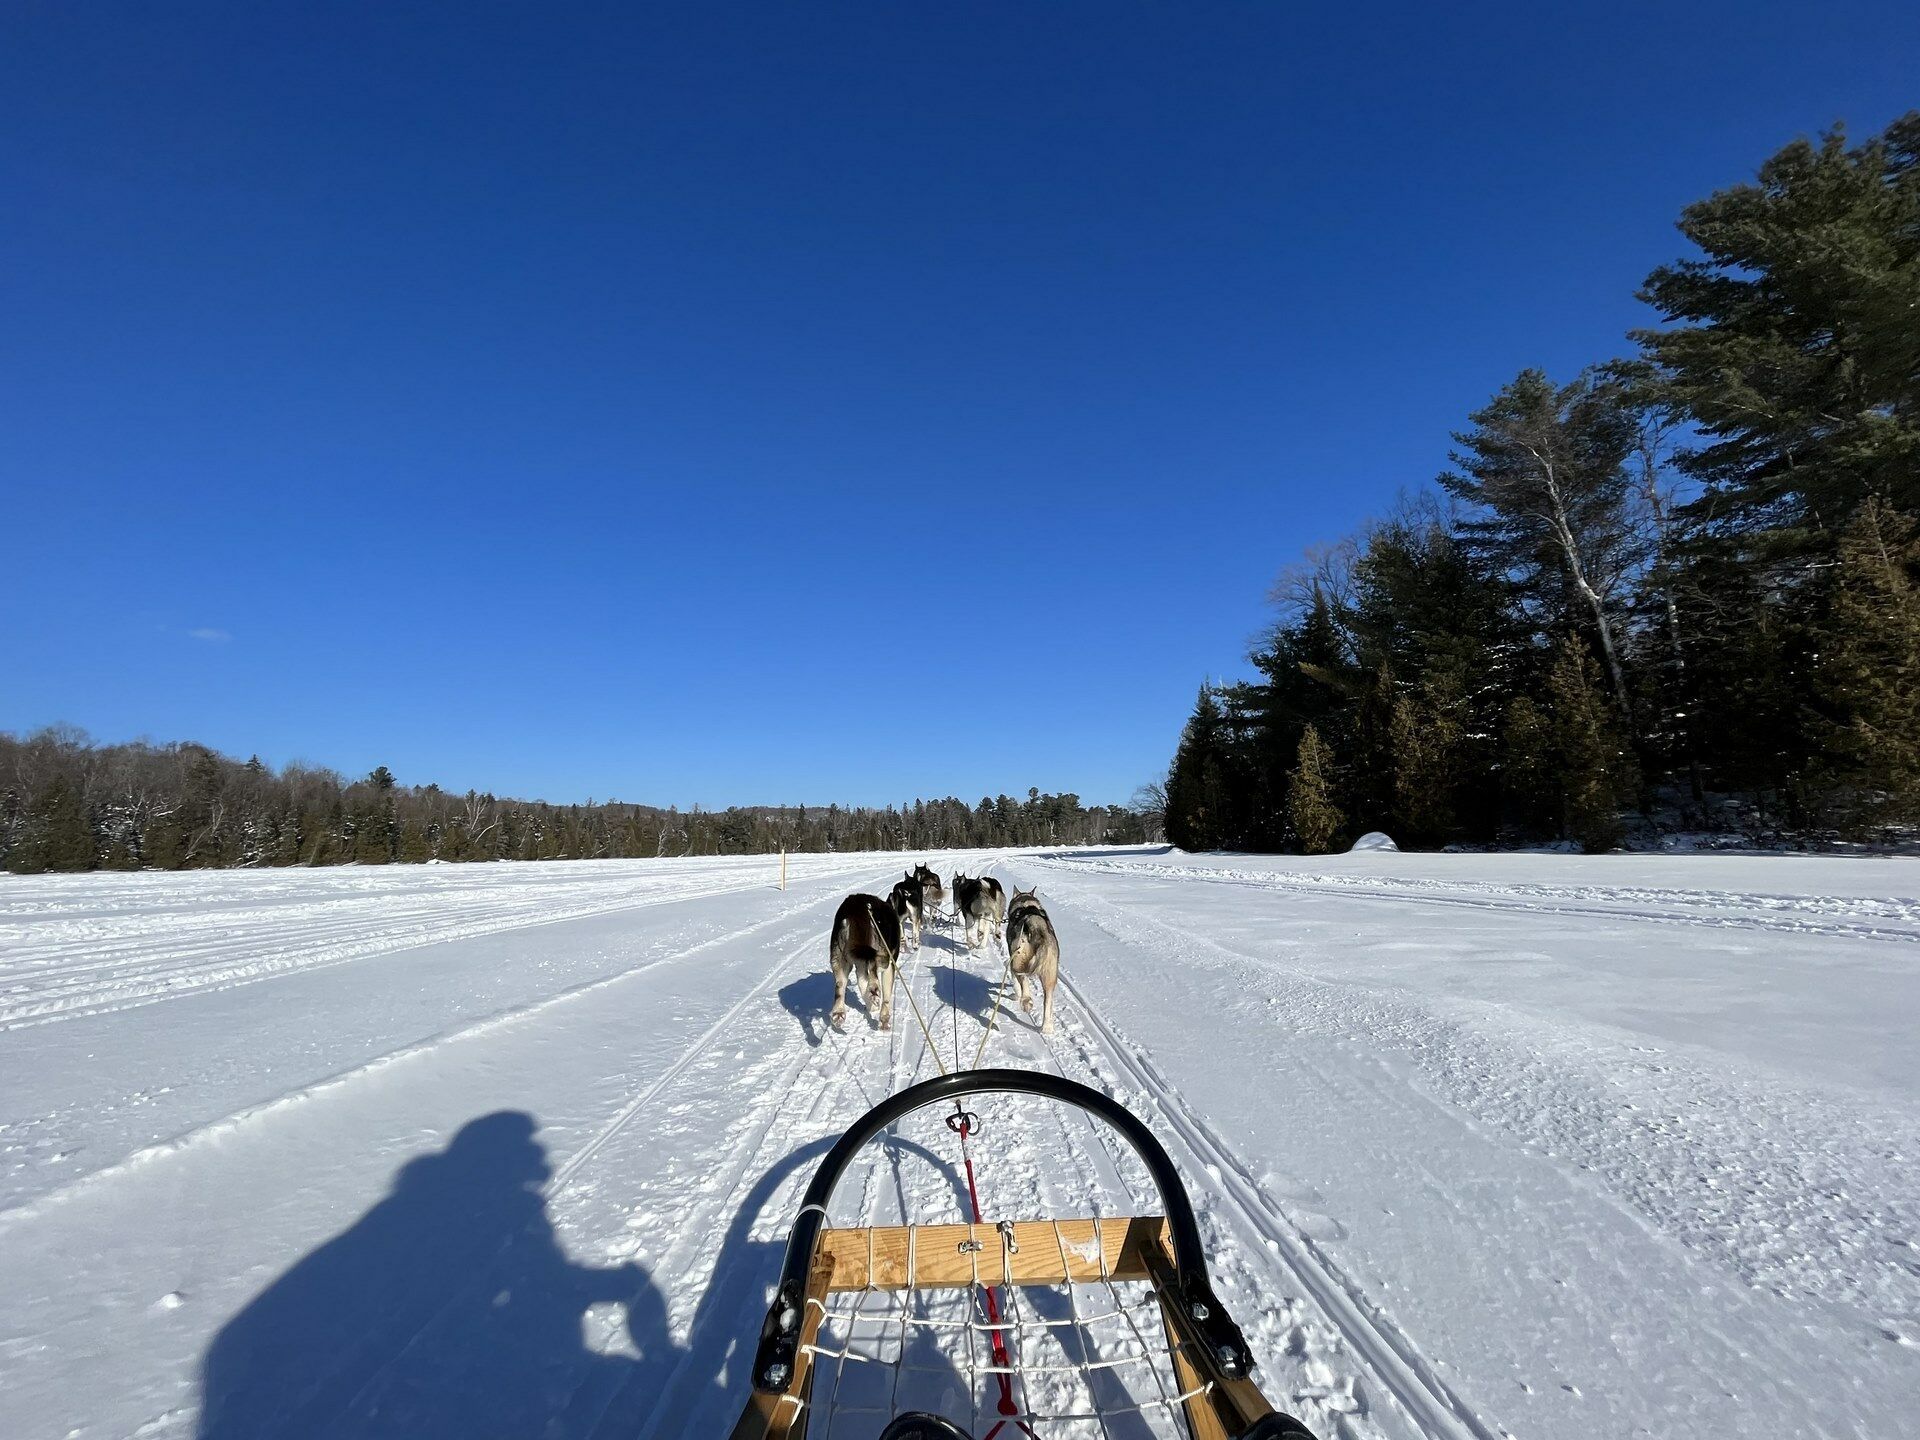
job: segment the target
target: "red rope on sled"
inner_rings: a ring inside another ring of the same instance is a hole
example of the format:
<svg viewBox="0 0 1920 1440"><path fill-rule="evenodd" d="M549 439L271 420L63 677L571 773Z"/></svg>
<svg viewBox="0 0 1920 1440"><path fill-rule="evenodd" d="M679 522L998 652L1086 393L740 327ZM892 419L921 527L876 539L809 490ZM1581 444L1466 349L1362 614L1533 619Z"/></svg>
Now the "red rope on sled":
<svg viewBox="0 0 1920 1440"><path fill-rule="evenodd" d="M987 1432L983 1440L994 1440L1010 1421L1033 1440L1039 1440L1031 1426L1018 1418L1019 1407L1013 1395L1009 1355L1001 1325L1001 1314L996 1291L983 1283L980 1287L991 1327L989 1333L1000 1394L998 1409L1002 1417ZM983 1224L974 1170L967 1143L975 1118L956 1106L956 1114L948 1119L949 1126L959 1136L974 1224Z"/></svg>

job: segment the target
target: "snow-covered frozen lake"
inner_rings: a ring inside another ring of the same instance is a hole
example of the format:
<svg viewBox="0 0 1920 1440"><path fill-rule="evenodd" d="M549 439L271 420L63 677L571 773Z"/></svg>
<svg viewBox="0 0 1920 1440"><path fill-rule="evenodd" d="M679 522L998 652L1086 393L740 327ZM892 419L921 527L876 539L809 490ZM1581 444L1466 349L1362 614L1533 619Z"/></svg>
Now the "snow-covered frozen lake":
<svg viewBox="0 0 1920 1440"><path fill-rule="evenodd" d="M826 932L840 896L892 883L894 856L800 856L782 893L767 859L0 878L0 1435L12 1437L724 1435L745 1395L744 1369L800 1187L828 1140L881 1095L935 1071L903 996L892 1032L827 1030ZM1905 1436L1920 1402L1920 859L1355 854L1321 859L1089 851L919 857L1039 889L1061 934L1066 982L1051 1040L1014 1015L987 1039L986 1063L1050 1069L1116 1094L1158 1132L1189 1180L1222 1293L1249 1334L1267 1393L1328 1437ZM1007 1098L982 1101L981 1182L991 1214L1082 1213L1096 1191L1128 1196L1130 1174L1083 1129ZM974 1052L1000 967L935 930L906 975L936 1045ZM843 1187L844 1204L876 1222L959 1218L938 1123Z"/></svg>

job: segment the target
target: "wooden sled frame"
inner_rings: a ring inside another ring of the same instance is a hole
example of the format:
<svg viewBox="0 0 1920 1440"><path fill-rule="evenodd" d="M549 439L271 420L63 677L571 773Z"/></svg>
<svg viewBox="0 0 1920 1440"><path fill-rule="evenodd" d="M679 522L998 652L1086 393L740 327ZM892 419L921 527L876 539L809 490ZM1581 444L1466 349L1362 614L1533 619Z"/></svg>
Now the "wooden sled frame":
<svg viewBox="0 0 1920 1440"><path fill-rule="evenodd" d="M1111 1098L1061 1077L1029 1071L996 1069L958 1072L910 1087L878 1105L847 1131L822 1162L803 1200L753 1363L754 1390L732 1435L733 1440L806 1440L816 1342L832 1295L859 1291L1051 1286L1106 1282L1146 1282L1157 1300L1185 1420L1193 1440L1313 1440L1300 1423L1272 1409L1250 1377L1251 1357L1242 1334L1210 1287L1196 1220L1170 1158L1145 1125ZM1071 1104L1106 1121L1132 1145L1155 1180L1166 1214L1157 1216L835 1229L825 1226L827 1202L852 1156L887 1126L915 1110L982 1092L1030 1094Z"/></svg>

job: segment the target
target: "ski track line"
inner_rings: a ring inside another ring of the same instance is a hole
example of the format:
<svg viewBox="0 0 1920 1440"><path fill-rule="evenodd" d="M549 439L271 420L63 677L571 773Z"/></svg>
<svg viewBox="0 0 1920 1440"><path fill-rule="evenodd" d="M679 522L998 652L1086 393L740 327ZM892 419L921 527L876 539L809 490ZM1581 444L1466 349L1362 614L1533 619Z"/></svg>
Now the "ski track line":
<svg viewBox="0 0 1920 1440"><path fill-rule="evenodd" d="M175 1154L226 1135L332 1091L448 1045L518 1025L552 1009L663 966L675 964L711 948L743 939L757 931L785 923L822 901L813 900L775 916L648 961L613 975L599 978L383 1054L302 1087L140 1148L119 1160L71 1180L59 1188L0 1211L0 1233L90 1189ZM669 1070L674 1075L684 1070L724 1023L732 1018L796 957L812 946L811 942L788 954Z"/></svg>
<svg viewBox="0 0 1920 1440"><path fill-rule="evenodd" d="M313 956L296 952L240 966L222 959L169 969L165 963L138 969L130 984L102 986L96 981L50 987L0 1005L0 1032L109 1014L194 995L211 995L295 973L311 973L422 947L591 918L759 889L762 881L682 889L668 895L650 895L569 909L561 914L495 912L394 940L372 935L340 954ZM222 951L226 954L244 954L259 947L259 939L245 939ZM325 933L335 933L349 922L338 922Z"/></svg>
<svg viewBox="0 0 1920 1440"><path fill-rule="evenodd" d="M758 981L701 1034L666 1070L631 1100L595 1136L572 1155L555 1173L543 1192L550 1199L608 1142L622 1130L669 1085L705 1054L712 1042L751 1003L762 996L775 980L783 976L789 966L816 947L816 941L809 939L787 953Z"/></svg>
<svg viewBox="0 0 1920 1440"><path fill-rule="evenodd" d="M1147 1096L1200 1165L1200 1170L1252 1231L1270 1245L1356 1353L1389 1388L1408 1415L1431 1436L1502 1440L1502 1431L1486 1422L1439 1377L1420 1350L1311 1238L1289 1223L1266 1197L1248 1166L1188 1107L1144 1053L1125 1044L1064 973L1059 980L1109 1059Z"/></svg>
<svg viewBox="0 0 1920 1440"><path fill-rule="evenodd" d="M1832 922L1754 915L1698 916L1681 912L1558 903L1546 899L1532 900L1515 891L1503 892L1505 896L1426 893L1390 887L1190 872L1158 874L1147 867L1111 867L1099 862L1044 860L1037 862L1069 871L1088 871L1126 878L1193 880L1257 890L1354 899L1457 906L1483 910L1681 925L1727 930L1752 930L1800 936L1819 935L1920 945L1920 930L1887 929L1864 923ZM1744 897L1718 897L1699 891L1701 905L1719 904Z"/></svg>

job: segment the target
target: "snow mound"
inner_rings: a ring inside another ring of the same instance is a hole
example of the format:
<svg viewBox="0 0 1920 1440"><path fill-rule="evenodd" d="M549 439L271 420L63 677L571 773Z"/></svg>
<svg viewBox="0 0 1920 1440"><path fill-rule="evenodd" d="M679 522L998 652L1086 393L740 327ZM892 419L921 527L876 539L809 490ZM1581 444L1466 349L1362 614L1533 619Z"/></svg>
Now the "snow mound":
<svg viewBox="0 0 1920 1440"><path fill-rule="evenodd" d="M1372 831L1361 836L1350 846L1350 853L1369 852L1398 852L1398 847L1391 837L1381 831Z"/></svg>

